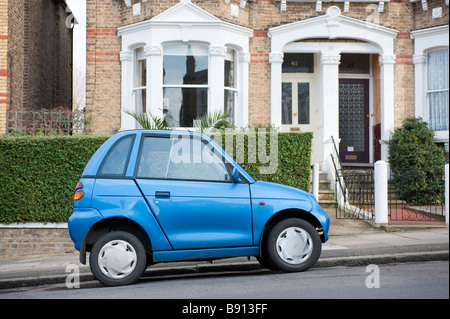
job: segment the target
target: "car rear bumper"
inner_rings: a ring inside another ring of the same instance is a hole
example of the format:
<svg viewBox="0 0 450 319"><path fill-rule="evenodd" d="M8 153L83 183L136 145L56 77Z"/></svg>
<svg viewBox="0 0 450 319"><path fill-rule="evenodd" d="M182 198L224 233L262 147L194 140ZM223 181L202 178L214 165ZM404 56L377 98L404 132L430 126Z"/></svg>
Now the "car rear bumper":
<svg viewBox="0 0 450 319"><path fill-rule="evenodd" d="M74 244L76 250L80 251L81 246L84 239L87 233L92 226L103 218L103 217L98 210L91 208L74 208L73 212L68 221L68 226L69 234Z"/></svg>

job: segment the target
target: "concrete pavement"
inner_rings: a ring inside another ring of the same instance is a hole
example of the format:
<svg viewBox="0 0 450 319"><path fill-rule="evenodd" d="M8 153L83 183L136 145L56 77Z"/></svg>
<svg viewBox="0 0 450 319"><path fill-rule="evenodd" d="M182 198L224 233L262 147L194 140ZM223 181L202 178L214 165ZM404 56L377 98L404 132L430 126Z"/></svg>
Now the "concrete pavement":
<svg viewBox="0 0 450 319"><path fill-rule="evenodd" d="M342 220L334 218L334 212L332 208L329 212L331 223L328 242L324 244L321 256L315 267L346 266L437 260L449 260L449 228L445 226L416 225L388 227L374 227L360 220ZM80 264L78 260L78 254L67 254L54 256L33 256L17 258L0 259L0 295L3 289L59 283L65 283L69 275L79 275L81 287L94 279L90 271L89 266ZM153 265L147 268L144 276L168 276L231 271L248 271L262 269L254 257L249 259L240 257L224 259L211 262L187 262L165 263Z"/></svg>

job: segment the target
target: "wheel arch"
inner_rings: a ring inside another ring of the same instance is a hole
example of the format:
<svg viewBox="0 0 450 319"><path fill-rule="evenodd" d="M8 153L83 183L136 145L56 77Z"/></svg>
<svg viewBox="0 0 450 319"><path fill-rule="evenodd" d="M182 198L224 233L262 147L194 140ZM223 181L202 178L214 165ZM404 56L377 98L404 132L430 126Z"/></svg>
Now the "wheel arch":
<svg viewBox="0 0 450 319"><path fill-rule="evenodd" d="M152 261L152 247L150 239L146 232L139 224L132 220L127 218L121 217L112 217L110 218L102 219L96 223L90 228L83 241L81 245L80 252L80 262L84 264L86 263L86 252L90 252L93 246L97 240L105 234L110 232L117 231L123 231L131 233L139 239L143 245L146 251L148 260Z"/></svg>
<svg viewBox="0 0 450 319"><path fill-rule="evenodd" d="M310 212L299 209L287 209L278 212L271 217L266 223L262 232L260 240L260 246L262 250L264 242L271 228L282 220L290 218L295 218L302 219L310 223L317 230L322 242L326 242L323 229L321 224L319 220Z"/></svg>

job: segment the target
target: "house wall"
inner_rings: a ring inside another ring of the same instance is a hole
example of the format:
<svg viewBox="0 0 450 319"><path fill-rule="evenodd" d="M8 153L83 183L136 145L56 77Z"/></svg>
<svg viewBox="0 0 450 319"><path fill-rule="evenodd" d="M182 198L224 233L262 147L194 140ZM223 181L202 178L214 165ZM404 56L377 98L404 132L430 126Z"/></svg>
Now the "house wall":
<svg viewBox="0 0 450 319"><path fill-rule="evenodd" d="M407 0L387 2L382 13L378 13L376 3L350 2L349 12L344 12L344 2L322 2L322 11L318 13L315 9L315 2L287 2L287 10L280 13L280 2L272 0L262 0L248 1L244 9L240 8L238 0L231 0L229 4L218 0L209 1L192 0L193 3L222 20L254 30L254 36L250 40L251 62L249 68L249 125L270 125L270 65L269 61L270 39L267 35L267 30L272 27L323 15L329 6L339 6L343 15L363 21L373 22L399 31L395 43L394 52L397 56L394 72L394 86L395 126L399 126L406 117L414 116L414 66L412 60L414 48L409 32L414 29L448 23L448 6L441 0L428 0L429 11L422 10L421 2L411 3ZM93 122L89 129L90 133L112 133L120 129L120 61L118 57L121 50L120 41L115 28L150 19L179 3L179 0L154 1L131 1L132 5L140 2L141 14L133 17L133 7L126 7L124 0L87 0L87 9L87 115L92 117ZM431 9L436 6L441 6L443 10L443 18L431 19ZM237 18L231 16L231 5L239 6L239 14Z"/></svg>
<svg viewBox="0 0 450 319"><path fill-rule="evenodd" d="M66 26L66 19L69 15L64 2L60 0L30 0L22 1L0 0L0 135L6 131L6 110L36 110L44 108L51 109L56 107L71 108L72 104L72 30Z"/></svg>
<svg viewBox="0 0 450 319"><path fill-rule="evenodd" d="M4 132L6 124L6 110L8 107L8 66L8 6L8 0L0 0L0 135Z"/></svg>

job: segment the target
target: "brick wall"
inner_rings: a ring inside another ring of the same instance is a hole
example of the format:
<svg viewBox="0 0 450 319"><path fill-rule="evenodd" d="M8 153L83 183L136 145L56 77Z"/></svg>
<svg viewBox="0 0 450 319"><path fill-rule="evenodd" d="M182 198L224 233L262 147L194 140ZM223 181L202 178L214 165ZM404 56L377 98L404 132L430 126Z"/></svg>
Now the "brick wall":
<svg viewBox="0 0 450 319"><path fill-rule="evenodd" d="M99 134L111 134L115 132L120 128L121 88L121 72L119 56L121 49L120 40L117 34L117 27L121 25L121 15L122 6L121 1L97 1L87 0L87 10L90 14L87 15L86 46L86 116L92 120L91 124L87 129L88 133Z"/></svg>
<svg viewBox="0 0 450 319"><path fill-rule="evenodd" d="M4 228L0 227L0 258L46 254L58 254L73 253L76 251L72 242L69 236L67 228L9 228L11 227Z"/></svg>
<svg viewBox="0 0 450 319"><path fill-rule="evenodd" d="M250 41L251 61L249 71L249 117L250 125L269 125L270 103L270 66L269 62L270 40L267 36L267 30L272 27L311 18L325 14L326 9L331 6L339 6L343 15L363 21L374 22L386 27L400 31L395 41L395 53L397 57L395 68L395 98L395 126L401 125L403 119L414 115L414 67L412 60L414 46L409 34L411 30L448 23L448 8L442 0L428 0L429 11L423 11L420 1L412 4L407 0L386 2L383 13L378 14L376 3L369 3L350 2L350 11L344 12L344 2L322 2L322 13L315 12L315 2L287 2L287 12L280 12L280 3L273 0L262 0L248 1L245 9L239 8L239 18L230 17L230 3L239 6L239 0L232 0L227 4L221 0L206 1L202 0L192 0L193 3L224 21L253 29L254 36ZM141 15L133 16L131 7L126 7L123 0L87 0L87 29L87 114L93 118L90 133L114 133L120 126L120 63L118 56L121 50L120 39L115 31L117 27L131 24L150 19L177 4L180 0L150 1L144 2L135 0L131 3L141 3ZM431 19L431 9L440 5L443 10L443 17L439 19Z"/></svg>
<svg viewBox="0 0 450 319"><path fill-rule="evenodd" d="M23 51L24 49L23 89L26 94L23 94L22 107L25 109L31 109L52 108L56 106L62 106L71 109L71 32L65 25L65 19L67 14L59 1L51 0L29 0L25 2L24 11L25 17Z"/></svg>
<svg viewBox="0 0 450 319"><path fill-rule="evenodd" d="M0 0L0 134L5 133L6 123L6 111L8 107L8 65L8 4L8 0Z"/></svg>
<svg viewBox="0 0 450 319"><path fill-rule="evenodd" d="M66 27L66 19L68 15L63 2L59 0L30 0L22 1L0 0L0 134L4 133L6 128L6 113L7 109L18 110L35 110L43 108L52 108L61 106L65 108L72 109L72 30Z"/></svg>

